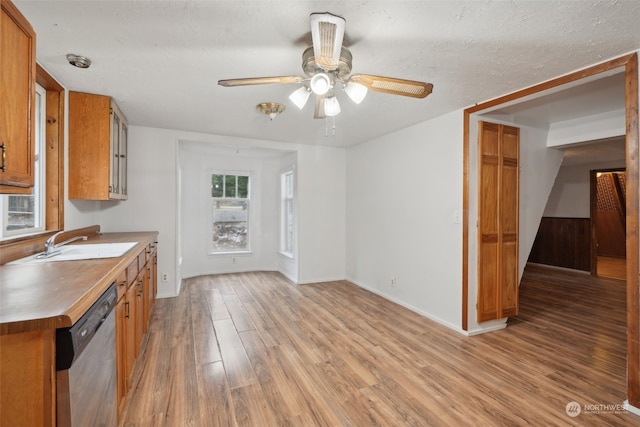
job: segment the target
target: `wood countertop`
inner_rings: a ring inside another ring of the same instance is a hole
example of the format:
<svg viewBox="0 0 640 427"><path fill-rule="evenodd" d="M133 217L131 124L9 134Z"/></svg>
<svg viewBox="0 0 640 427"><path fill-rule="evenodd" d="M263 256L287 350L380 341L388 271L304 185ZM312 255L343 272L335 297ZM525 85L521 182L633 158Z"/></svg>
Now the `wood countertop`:
<svg viewBox="0 0 640 427"><path fill-rule="evenodd" d="M0 266L0 335L72 326L108 288L116 280L118 275L150 244L157 242L157 232L127 232L123 233L108 233L93 235L86 241L77 241L72 244L86 244L132 242L139 243L122 256L114 258L68 261L58 261L24 264L8 264Z"/></svg>

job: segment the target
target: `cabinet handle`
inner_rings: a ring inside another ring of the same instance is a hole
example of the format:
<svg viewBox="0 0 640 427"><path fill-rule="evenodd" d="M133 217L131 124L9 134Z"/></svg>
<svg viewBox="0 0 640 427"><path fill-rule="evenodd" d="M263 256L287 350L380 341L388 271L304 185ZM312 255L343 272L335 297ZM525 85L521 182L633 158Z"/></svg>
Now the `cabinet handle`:
<svg viewBox="0 0 640 427"><path fill-rule="evenodd" d="M4 143L3 142L0 146L0 147L2 151L2 163L0 169L2 172L6 172L6 144Z"/></svg>
<svg viewBox="0 0 640 427"><path fill-rule="evenodd" d="M128 301L124 303L125 305L125 318L129 318L130 316L129 309L129 305L130 303Z"/></svg>

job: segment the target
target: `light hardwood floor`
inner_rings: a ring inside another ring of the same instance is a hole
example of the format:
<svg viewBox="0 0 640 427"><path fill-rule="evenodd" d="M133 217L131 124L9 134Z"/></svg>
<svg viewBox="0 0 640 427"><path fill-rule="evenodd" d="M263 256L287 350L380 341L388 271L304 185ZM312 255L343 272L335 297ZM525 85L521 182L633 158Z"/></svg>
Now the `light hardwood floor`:
<svg viewBox="0 0 640 427"><path fill-rule="evenodd" d="M207 276L186 280L178 298L158 300L152 316L149 336L134 375L134 386L123 413L124 426L399 426L640 425L640 417L627 413L614 413L609 407L584 405L620 405L625 398L625 282L593 278L585 274L528 266L520 289L521 313L505 330L469 338L344 281L294 286L277 273L253 273ZM582 405L582 413L575 418L567 416L566 405L574 400Z"/></svg>

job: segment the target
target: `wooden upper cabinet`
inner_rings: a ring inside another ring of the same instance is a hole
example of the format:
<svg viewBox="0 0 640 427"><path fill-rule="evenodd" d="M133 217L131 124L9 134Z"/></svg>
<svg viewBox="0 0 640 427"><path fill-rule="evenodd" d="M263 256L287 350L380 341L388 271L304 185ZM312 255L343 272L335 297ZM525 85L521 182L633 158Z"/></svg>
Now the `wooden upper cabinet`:
<svg viewBox="0 0 640 427"><path fill-rule="evenodd" d="M34 134L35 118L36 36L32 27L26 19L9 0L1 0L0 41L0 193L30 194L34 183L34 163L35 141Z"/></svg>
<svg viewBox="0 0 640 427"><path fill-rule="evenodd" d="M113 100L107 96L75 92L69 92L69 199L104 200L127 200L127 121Z"/></svg>

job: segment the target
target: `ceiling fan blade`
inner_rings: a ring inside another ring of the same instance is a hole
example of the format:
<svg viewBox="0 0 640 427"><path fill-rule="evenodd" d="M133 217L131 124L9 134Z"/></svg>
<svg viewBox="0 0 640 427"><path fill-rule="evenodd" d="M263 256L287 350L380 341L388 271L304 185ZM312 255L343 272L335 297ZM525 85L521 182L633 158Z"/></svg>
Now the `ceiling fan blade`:
<svg viewBox="0 0 640 427"><path fill-rule="evenodd" d="M311 13L310 20L315 62L317 66L327 71L331 71L338 68L344 36L346 22L344 18L328 13Z"/></svg>
<svg viewBox="0 0 640 427"><path fill-rule="evenodd" d="M373 91L418 98L424 98L432 92L433 84L429 83L380 76L360 74L350 76L349 81L361 84Z"/></svg>
<svg viewBox="0 0 640 427"><path fill-rule="evenodd" d="M302 83L306 78L299 76L274 76L272 77L265 77L243 78L233 79L219 80L218 84L224 87L246 86L251 85L274 84L283 84Z"/></svg>
<svg viewBox="0 0 640 427"><path fill-rule="evenodd" d="M326 118L326 115L324 110L325 100L325 96L323 95L317 95L315 101L314 119L322 119Z"/></svg>

